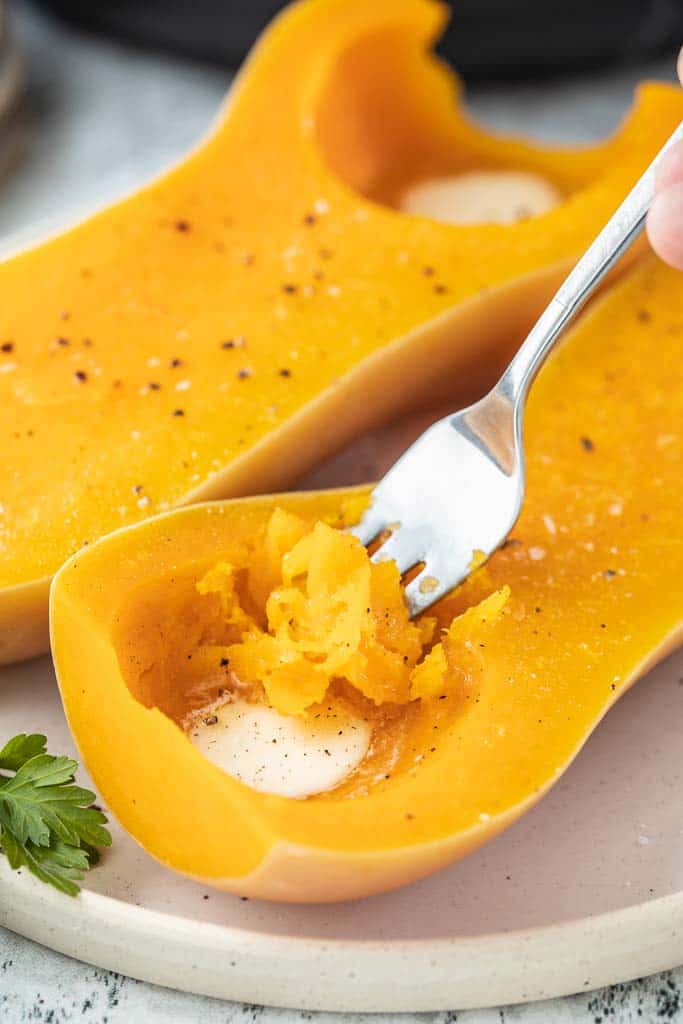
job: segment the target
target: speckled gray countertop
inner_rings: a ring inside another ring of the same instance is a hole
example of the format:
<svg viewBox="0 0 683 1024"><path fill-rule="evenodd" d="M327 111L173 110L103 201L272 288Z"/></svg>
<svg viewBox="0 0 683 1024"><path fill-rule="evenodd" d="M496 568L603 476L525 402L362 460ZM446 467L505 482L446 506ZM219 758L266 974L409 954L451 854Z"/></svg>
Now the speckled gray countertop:
<svg viewBox="0 0 683 1024"><path fill-rule="evenodd" d="M0 191L0 237L74 208L94 208L155 174L190 147L205 131L229 82L229 75L219 69L192 65L80 36L17 3L15 20L28 58L29 86L23 112L10 140L2 137L4 177ZM418 1021L428 1024L512 1024L630 1024L634 1022L683 1021L683 970L566 999L511 1008L398 1016L322 1014L223 1002L157 988L73 961L0 929L0 1021L4 1024L28 1022L98 1024L233 1024L256 1021L266 1024L391 1024ZM590 141L610 132L630 101L634 81L645 76L673 77L673 59L634 69L629 68L536 86L477 89L469 98L475 114L495 129L522 131L549 141Z"/></svg>

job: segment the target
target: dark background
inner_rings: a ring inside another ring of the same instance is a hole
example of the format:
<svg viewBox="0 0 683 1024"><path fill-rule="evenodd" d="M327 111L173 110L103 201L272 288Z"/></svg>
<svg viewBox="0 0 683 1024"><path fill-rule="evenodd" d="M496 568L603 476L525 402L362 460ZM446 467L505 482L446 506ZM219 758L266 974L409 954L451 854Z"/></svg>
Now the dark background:
<svg viewBox="0 0 683 1024"><path fill-rule="evenodd" d="M469 79L530 78L574 68L583 69L662 52L683 40L683 0L452 0L453 20L438 49ZM261 29L283 4L277 0L67 0L39 0L56 13L90 29L191 56L236 65Z"/></svg>

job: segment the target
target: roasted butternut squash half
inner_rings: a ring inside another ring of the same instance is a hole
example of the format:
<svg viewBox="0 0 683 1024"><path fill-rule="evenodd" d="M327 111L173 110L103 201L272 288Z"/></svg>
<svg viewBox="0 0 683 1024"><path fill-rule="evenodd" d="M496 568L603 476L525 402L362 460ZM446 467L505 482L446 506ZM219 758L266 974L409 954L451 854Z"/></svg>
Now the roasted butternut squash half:
<svg viewBox="0 0 683 1024"><path fill-rule="evenodd" d="M310 464L391 414L441 391L474 390L492 376L571 260L586 244L683 114L683 98L672 86L649 84L639 91L632 112L615 138L594 148L553 151L490 135L470 123L459 100L457 82L427 50L444 22L445 8L428 0L308 0L283 14L253 50L209 139L179 166L134 196L0 266L0 429L5 442L0 468L0 663L32 655L47 647L47 594L50 577L70 554L106 533L165 509L201 499L254 493L292 483ZM432 211L419 192L454 180L458 207L509 223L449 224L410 211Z"/></svg>
<svg viewBox="0 0 683 1024"><path fill-rule="evenodd" d="M425 619L409 624L389 565L372 577L365 552L335 529L357 516L368 498L367 489L281 495L195 505L120 530L73 556L54 579L51 597L52 649L66 713L80 751L108 805L129 832L163 864L212 885L250 896L297 901L341 900L384 890L415 879L469 852L512 822L558 779L607 710L632 683L681 639L683 619L683 538L681 512L683 392L676 374L683 337L682 277L648 257L588 313L543 370L532 390L527 416L528 492L521 518L503 547ZM305 785L281 786L287 760L266 754L282 741L310 757ZM217 762L219 736L238 737ZM247 734L243 713L259 719ZM310 730L297 747L291 731Z"/></svg>

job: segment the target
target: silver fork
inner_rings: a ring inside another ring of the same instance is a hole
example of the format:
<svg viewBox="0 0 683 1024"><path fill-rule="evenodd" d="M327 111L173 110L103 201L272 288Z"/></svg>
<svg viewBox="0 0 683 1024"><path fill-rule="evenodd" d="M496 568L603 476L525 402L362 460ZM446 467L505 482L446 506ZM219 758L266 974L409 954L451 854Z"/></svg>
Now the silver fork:
<svg viewBox="0 0 683 1024"><path fill-rule="evenodd" d="M459 583L503 542L520 514L525 485L522 415L530 385L558 338L610 269L641 233L653 196L656 168L664 152L683 136L683 122L653 160L649 167L562 284L494 388L476 404L434 423L403 455L376 486L367 512L351 532L367 545L388 529L390 535L372 556L375 561L394 560L402 574L420 563L424 566L404 589L411 616L422 612Z"/></svg>

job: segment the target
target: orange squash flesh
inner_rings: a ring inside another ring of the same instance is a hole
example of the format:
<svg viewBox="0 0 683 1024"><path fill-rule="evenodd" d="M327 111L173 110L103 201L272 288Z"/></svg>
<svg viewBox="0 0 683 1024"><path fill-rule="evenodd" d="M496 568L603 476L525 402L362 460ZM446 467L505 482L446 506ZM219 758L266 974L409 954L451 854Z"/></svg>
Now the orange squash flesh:
<svg viewBox="0 0 683 1024"><path fill-rule="evenodd" d="M543 370L532 391L527 415L528 491L522 515L506 545L435 611L442 626L493 590L508 585L512 595L481 649L482 675L446 721L425 701L412 737L423 743L423 758L360 790L350 781L340 790L298 801L254 792L209 763L143 689L161 659L180 659L200 601L193 584L212 564L259 537L276 505L311 520L342 521L356 515L367 490L281 495L193 506L121 530L73 557L54 578L51 602L52 647L66 713L84 759L109 807L138 841L164 864L215 886L262 898L305 901L346 899L388 889L421 876L469 852L513 821L555 782L611 705L648 667L681 639L683 622L681 506L683 394L674 373L683 337L683 292L679 275L648 258L589 312Z"/></svg>
<svg viewBox="0 0 683 1024"><path fill-rule="evenodd" d="M310 521L277 507L265 525L253 537L237 539L230 549L197 580L194 573L179 573L170 590L168 578L141 581L113 635L131 693L148 707L158 707L181 725L235 698L268 705L282 715L319 718L329 701L355 705L361 718L376 719L376 709L390 710L387 721L395 719L400 730L409 725L404 706L420 698L450 699L449 710L462 701L462 685L471 689L482 666L473 639L482 640L507 603L509 587L493 593L453 620L447 631L437 632L437 618L425 615L411 622L405 602L401 577L394 562L372 563L369 551L352 535L339 529L338 514L333 523ZM180 646L168 637L182 637Z"/></svg>
<svg viewBox="0 0 683 1024"><path fill-rule="evenodd" d="M285 13L264 36L246 65L210 138L174 170L140 192L63 234L0 265L0 431L5 441L0 476L2 542L0 546L0 663L46 649L48 579L73 551L114 529L191 500L257 492L291 483L319 458L405 406L459 387L475 390L491 378L512 341L521 337L571 259L580 252L683 113L683 98L671 86L651 84L640 89L632 112L615 138L594 148L552 151L484 133L466 118L451 74L426 51L444 22L445 8L428 0L308 0ZM557 186L565 199L549 214L510 225L449 225L399 212L393 207L405 186L428 177L474 169L512 168L540 173Z"/></svg>

